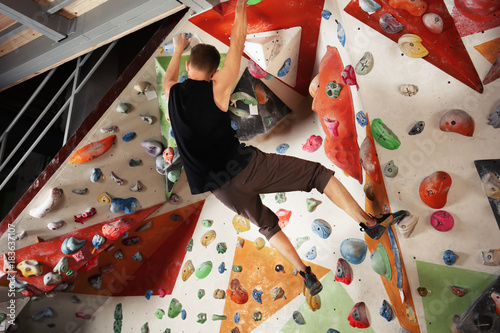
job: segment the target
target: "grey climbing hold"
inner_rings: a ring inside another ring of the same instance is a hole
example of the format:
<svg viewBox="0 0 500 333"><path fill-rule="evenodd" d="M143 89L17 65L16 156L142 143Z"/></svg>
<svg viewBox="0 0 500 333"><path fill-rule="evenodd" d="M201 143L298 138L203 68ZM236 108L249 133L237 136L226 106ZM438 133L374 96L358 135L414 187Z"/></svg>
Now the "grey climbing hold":
<svg viewBox="0 0 500 333"><path fill-rule="evenodd" d="M141 165L142 161L141 159L130 159L129 162L129 166L134 167Z"/></svg>
<svg viewBox="0 0 500 333"><path fill-rule="evenodd" d="M132 107L132 104L128 103L119 103L116 108L116 109L119 113L126 114L129 112Z"/></svg>
<svg viewBox="0 0 500 333"><path fill-rule="evenodd" d="M140 262L141 261L143 260L143 257L141 252L139 251L133 255L132 256L133 259Z"/></svg>
<svg viewBox="0 0 500 333"><path fill-rule="evenodd" d="M411 135L416 135L422 133L422 130L423 132L425 126L425 122L423 121L418 121L411 129L408 134Z"/></svg>
<svg viewBox="0 0 500 333"><path fill-rule="evenodd" d="M393 160L390 160L384 168L383 172L386 177L388 177L392 178L397 176L398 172L398 167L395 165Z"/></svg>
<svg viewBox="0 0 500 333"><path fill-rule="evenodd" d="M54 272L50 272L46 274L45 274L43 278L44 284L47 286L61 283L62 281L62 277L60 274L52 273Z"/></svg>
<svg viewBox="0 0 500 333"><path fill-rule="evenodd" d="M144 188L143 184L138 180L137 180L134 186L130 187L130 190L133 192L141 192Z"/></svg>
<svg viewBox="0 0 500 333"><path fill-rule="evenodd" d="M145 231L151 228L151 227L153 223L152 219L151 221L148 222L135 230L135 232L140 232Z"/></svg>
<svg viewBox="0 0 500 333"><path fill-rule="evenodd" d="M87 193L88 192L88 188L76 188L78 189L73 189L72 192L79 195L83 195Z"/></svg>
<svg viewBox="0 0 500 333"><path fill-rule="evenodd" d="M304 325L305 323L305 319L304 319L302 314L298 311L294 311L293 314L293 320L299 325Z"/></svg>
<svg viewBox="0 0 500 333"><path fill-rule="evenodd" d="M61 228L65 225L65 221L61 220L60 221L50 222L47 226L49 230L57 230Z"/></svg>
<svg viewBox="0 0 500 333"><path fill-rule="evenodd" d="M154 116L147 114L141 114L140 117L141 119L150 125L154 122Z"/></svg>
<svg viewBox="0 0 500 333"><path fill-rule="evenodd" d="M100 274L96 274L88 278L88 281L91 286L96 290L98 290L101 288L102 280L102 275Z"/></svg>
<svg viewBox="0 0 500 333"><path fill-rule="evenodd" d="M113 255L116 259L121 260L125 257L124 256L123 253L121 249L120 249L113 254Z"/></svg>

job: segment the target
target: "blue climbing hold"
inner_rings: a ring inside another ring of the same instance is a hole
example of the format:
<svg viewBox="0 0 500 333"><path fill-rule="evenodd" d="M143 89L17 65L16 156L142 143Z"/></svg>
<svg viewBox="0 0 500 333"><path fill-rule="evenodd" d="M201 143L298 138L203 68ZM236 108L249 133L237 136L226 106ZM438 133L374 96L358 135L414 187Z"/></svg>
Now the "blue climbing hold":
<svg viewBox="0 0 500 333"><path fill-rule="evenodd" d="M237 312L234 314L234 318L233 318L235 323L238 324L240 320L240 316L239 312Z"/></svg>
<svg viewBox="0 0 500 333"><path fill-rule="evenodd" d="M445 250L443 254L443 260L445 264L450 266L454 264L457 261L458 257L458 256L454 251L450 250Z"/></svg>
<svg viewBox="0 0 500 333"><path fill-rule="evenodd" d="M383 302L379 312L381 316L390 322L394 317L394 311L391 305L385 300L383 300Z"/></svg>
<svg viewBox="0 0 500 333"><path fill-rule="evenodd" d="M282 77L288 74L290 70L291 64L291 58L287 58L289 59L286 59L282 66L278 72L278 74L277 72L278 77Z"/></svg>
<svg viewBox="0 0 500 333"><path fill-rule="evenodd" d="M312 229L320 238L325 239L329 237L331 233L332 230L330 225L325 221L321 219L315 219L312 223Z"/></svg>
<svg viewBox="0 0 500 333"><path fill-rule="evenodd" d="M262 304L261 295L262 297L263 291L260 291L256 289L255 288L252 292L252 297L258 302Z"/></svg>
<svg viewBox="0 0 500 333"><path fill-rule="evenodd" d="M326 10L326 9L322 11L321 14L322 17L327 20L329 19L332 13L328 10Z"/></svg>
<svg viewBox="0 0 500 333"><path fill-rule="evenodd" d="M340 249L341 254L349 263L354 264L359 264L363 262L365 258L367 250L367 245L365 241L360 239L353 238L349 238L344 240L341 244Z"/></svg>
<svg viewBox="0 0 500 333"><path fill-rule="evenodd" d="M313 246L305 255L305 257L309 260L314 260L317 256L317 251L315 246Z"/></svg>
<svg viewBox="0 0 500 333"><path fill-rule="evenodd" d="M276 149L276 151L280 154L284 154L289 148L289 144L285 143L283 143L279 145Z"/></svg>
<svg viewBox="0 0 500 333"><path fill-rule="evenodd" d="M225 264L225 262L223 262L219 265L218 270L220 274L222 274L226 271Z"/></svg>
<svg viewBox="0 0 500 333"><path fill-rule="evenodd" d="M153 294L153 290L150 289L146 291L145 296L147 300L151 300L150 299Z"/></svg>
<svg viewBox="0 0 500 333"><path fill-rule="evenodd" d="M182 309L181 314L181 319L184 320L186 319L187 314L185 309Z"/></svg>
<svg viewBox="0 0 500 333"><path fill-rule="evenodd" d="M137 208L138 204L138 202L136 198L131 197L131 198L124 199L120 198L113 198L110 205L110 211L114 213L117 213L122 211L122 210L127 214L131 214L135 212Z"/></svg>
<svg viewBox="0 0 500 333"><path fill-rule="evenodd" d="M136 137L136 133L134 132L130 132L126 134L122 137L122 139L124 142L128 142L135 138Z"/></svg>
<svg viewBox="0 0 500 333"><path fill-rule="evenodd" d="M331 328L329 329L328 329L327 333L341 333L339 331Z"/></svg>
<svg viewBox="0 0 500 333"><path fill-rule="evenodd" d="M179 79L179 80L181 83L185 81L188 77L185 73L184 75L182 75Z"/></svg>
<svg viewBox="0 0 500 333"><path fill-rule="evenodd" d="M231 120L231 125L232 129L236 131L239 127L238 123L234 120Z"/></svg>
<svg viewBox="0 0 500 333"><path fill-rule="evenodd" d="M338 23L337 30L337 35L339 40L343 47L344 46L345 46L346 37L345 32L340 22L336 21Z"/></svg>
<svg viewBox="0 0 500 333"><path fill-rule="evenodd" d="M175 140L174 132L173 131L172 127L170 127L169 132L170 139L171 138Z"/></svg>
<svg viewBox="0 0 500 333"><path fill-rule="evenodd" d="M363 127L367 125L368 124L368 120L366 114L362 111L358 111L356 115L356 119L361 126Z"/></svg>

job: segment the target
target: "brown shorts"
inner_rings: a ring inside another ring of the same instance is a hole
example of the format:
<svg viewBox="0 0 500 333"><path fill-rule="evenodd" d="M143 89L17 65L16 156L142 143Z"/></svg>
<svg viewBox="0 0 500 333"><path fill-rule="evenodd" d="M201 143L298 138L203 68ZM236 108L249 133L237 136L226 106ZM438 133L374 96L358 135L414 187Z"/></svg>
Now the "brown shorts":
<svg viewBox="0 0 500 333"><path fill-rule="evenodd" d="M212 192L217 198L229 208L248 219L259 227L259 230L268 240L281 229L278 224L279 219L277 215L262 203L259 194L296 191L310 191L314 188L322 193L328 182L335 172L328 169L319 163L284 155L263 152L256 148L252 158L246 167L237 175L227 183Z"/></svg>

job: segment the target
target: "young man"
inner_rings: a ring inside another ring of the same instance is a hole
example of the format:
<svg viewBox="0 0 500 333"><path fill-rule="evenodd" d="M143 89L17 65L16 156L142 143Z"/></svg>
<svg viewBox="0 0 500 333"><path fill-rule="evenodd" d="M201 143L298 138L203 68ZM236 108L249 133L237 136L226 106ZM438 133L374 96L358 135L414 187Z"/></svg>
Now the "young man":
<svg viewBox="0 0 500 333"><path fill-rule="evenodd" d="M283 155L264 153L256 148L240 143L230 125L230 118L227 112L231 93L238 79L246 34L246 0L237 0L234 23L231 35L230 46L222 69L217 71L220 59L219 52L212 45L200 44L192 48L190 59L186 64L189 78L182 83L178 83L180 57L185 47L189 42L182 33L174 38L174 53L166 72L163 84L163 90L169 102L169 115L172 127L192 194L197 194L210 191L223 203L228 207L260 227L259 231L268 239L271 245L299 270L311 295L319 293L323 287L316 277L303 262L288 238L281 230L278 224L278 217L267 207L262 204L259 194L293 191L309 191L313 188L327 195L330 200L350 215L373 238L380 237L387 226L399 220L405 213L396 215L387 214L377 219L365 213L345 188L334 176L334 172L317 163Z"/></svg>

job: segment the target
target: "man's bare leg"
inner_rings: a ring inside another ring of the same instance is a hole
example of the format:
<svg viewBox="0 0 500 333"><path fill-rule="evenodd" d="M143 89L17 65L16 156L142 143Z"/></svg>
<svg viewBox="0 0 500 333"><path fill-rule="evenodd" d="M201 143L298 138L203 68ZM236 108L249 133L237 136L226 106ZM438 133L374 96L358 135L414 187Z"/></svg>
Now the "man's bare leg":
<svg viewBox="0 0 500 333"><path fill-rule="evenodd" d="M324 192L331 201L336 205L343 210L348 214L358 223L364 223L368 227L372 227L376 225L376 220L368 215L359 205L354 199L348 191L343 185L336 177L332 176L324 190Z"/></svg>
<svg viewBox="0 0 500 333"><path fill-rule="evenodd" d="M301 259L293 245L291 243L289 239L283 232L284 231L280 231L272 236L269 241L272 247L274 248L287 260L296 268L300 271L306 272L306 266Z"/></svg>

